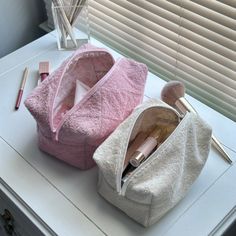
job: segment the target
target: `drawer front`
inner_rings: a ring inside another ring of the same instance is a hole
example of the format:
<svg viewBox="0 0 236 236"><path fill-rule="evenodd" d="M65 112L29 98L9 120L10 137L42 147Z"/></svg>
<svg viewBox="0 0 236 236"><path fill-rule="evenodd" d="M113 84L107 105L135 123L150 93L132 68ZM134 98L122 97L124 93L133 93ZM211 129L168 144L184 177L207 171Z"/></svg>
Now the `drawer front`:
<svg viewBox="0 0 236 236"><path fill-rule="evenodd" d="M16 205L16 204L11 201L0 189L0 236L7 236L11 235L14 236L39 236L43 235L41 231L22 213Z"/></svg>

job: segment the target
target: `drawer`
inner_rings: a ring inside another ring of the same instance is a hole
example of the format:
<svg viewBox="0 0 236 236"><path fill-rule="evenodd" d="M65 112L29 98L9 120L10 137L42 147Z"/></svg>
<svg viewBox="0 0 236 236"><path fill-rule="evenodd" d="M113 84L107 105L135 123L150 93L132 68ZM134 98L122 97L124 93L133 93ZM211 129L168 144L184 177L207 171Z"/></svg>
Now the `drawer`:
<svg viewBox="0 0 236 236"><path fill-rule="evenodd" d="M11 201L4 192L0 189L0 236L10 236L8 235L17 236L39 236L44 235L33 223L25 214L21 212L21 211L14 202Z"/></svg>

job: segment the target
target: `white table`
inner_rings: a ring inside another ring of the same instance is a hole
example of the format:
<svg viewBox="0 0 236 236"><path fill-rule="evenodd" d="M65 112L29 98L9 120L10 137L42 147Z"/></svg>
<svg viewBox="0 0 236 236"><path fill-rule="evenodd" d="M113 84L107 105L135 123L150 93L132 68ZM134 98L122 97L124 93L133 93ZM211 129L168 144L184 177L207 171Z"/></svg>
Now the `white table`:
<svg viewBox="0 0 236 236"><path fill-rule="evenodd" d="M23 100L36 85L38 76L38 61L50 61L51 70L56 69L64 59L70 55L72 51L57 51L54 33L51 33L0 59L0 189L31 222L38 229L45 235L123 235L145 235L149 236L164 235L207 235L211 233L218 235L236 218L233 209L236 204L236 167L235 163L236 157L236 124L227 118L192 98L187 96L189 100L202 116L213 128L214 133L226 148L233 160L232 166L223 160L216 150L212 149L208 160L201 174L183 200L157 223L149 228L143 228L98 195L96 191L97 177L97 167L87 171L81 171L47 155L38 150L37 145L36 123L24 106L22 101L19 111L15 111L14 107L17 93L24 68L29 67L30 71L23 96ZM161 90L165 82L149 73L145 91L145 99L152 97L158 98ZM98 46L104 46L92 38L91 43ZM117 59L119 54L108 48Z"/></svg>

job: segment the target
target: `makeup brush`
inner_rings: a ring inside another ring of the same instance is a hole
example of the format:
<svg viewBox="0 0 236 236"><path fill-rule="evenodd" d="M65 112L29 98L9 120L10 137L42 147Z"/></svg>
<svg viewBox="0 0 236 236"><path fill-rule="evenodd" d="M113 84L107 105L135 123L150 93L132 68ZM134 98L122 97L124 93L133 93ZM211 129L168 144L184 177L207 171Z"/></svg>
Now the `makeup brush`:
<svg viewBox="0 0 236 236"><path fill-rule="evenodd" d="M187 112L192 112L196 114L197 114L196 110L192 107L190 103L184 98L185 92L185 88L184 84L178 81L171 81L166 84L163 88L161 94L161 99L165 102L171 106L176 107L183 115ZM227 162L231 164L233 162L232 161L229 156L226 152L223 147L214 135L212 135L212 143L215 148L219 151Z"/></svg>
<svg viewBox="0 0 236 236"><path fill-rule="evenodd" d="M40 62L39 65L39 74L41 79L41 83L45 78L46 80L46 78L49 74L49 62L47 61L42 61L44 62Z"/></svg>

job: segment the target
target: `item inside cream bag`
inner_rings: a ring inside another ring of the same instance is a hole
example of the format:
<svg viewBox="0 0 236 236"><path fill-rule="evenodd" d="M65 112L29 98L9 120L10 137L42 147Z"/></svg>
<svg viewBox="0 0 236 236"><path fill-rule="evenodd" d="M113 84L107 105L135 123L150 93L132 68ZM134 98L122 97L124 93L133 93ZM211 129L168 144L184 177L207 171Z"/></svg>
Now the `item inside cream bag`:
<svg viewBox="0 0 236 236"><path fill-rule="evenodd" d="M74 104L75 104L79 103L86 94L90 88L79 80L76 80L76 87L74 100Z"/></svg>

